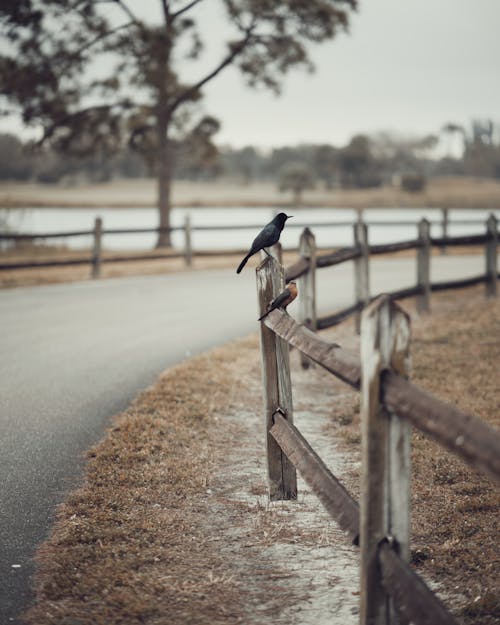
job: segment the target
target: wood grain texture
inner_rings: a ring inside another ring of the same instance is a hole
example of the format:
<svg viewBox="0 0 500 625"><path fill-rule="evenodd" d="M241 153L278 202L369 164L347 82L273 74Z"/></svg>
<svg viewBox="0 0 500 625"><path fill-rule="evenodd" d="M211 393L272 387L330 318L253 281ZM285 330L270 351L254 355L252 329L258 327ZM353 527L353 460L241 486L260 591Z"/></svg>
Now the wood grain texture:
<svg viewBox="0 0 500 625"><path fill-rule="evenodd" d="M192 260L193 252L192 247L191 224L190 216L186 215L185 219L184 228L184 232L185 244L184 246L185 262L187 266L192 266Z"/></svg>
<svg viewBox="0 0 500 625"><path fill-rule="evenodd" d="M309 228L305 228L301 234L299 244L299 255L308 262L308 271L301 276L298 281L299 315L299 319L301 323L314 332L317 327L316 298L316 243L314 235ZM301 353L301 364L304 369L308 368L311 364L311 360L303 353Z"/></svg>
<svg viewBox="0 0 500 625"><path fill-rule="evenodd" d="M286 268L285 273L285 278L286 282L296 279L300 277L306 273L309 269L309 263L308 259L304 258L300 258L298 261Z"/></svg>
<svg viewBox="0 0 500 625"><path fill-rule="evenodd" d="M495 480L500 482L500 431L475 416L464 413L454 406L442 401L392 372L386 372L383 377L382 388L383 400L388 409L396 413L417 428L479 470L487 474Z"/></svg>
<svg viewBox="0 0 500 625"><path fill-rule="evenodd" d="M96 279L100 276L101 270L102 241L102 220L99 216L95 219L94 232L93 246L92 257L92 268L91 272L92 278Z"/></svg>
<svg viewBox="0 0 500 625"><path fill-rule="evenodd" d="M269 490L270 500L295 499L297 495L297 485L295 469L269 432L274 424L274 415L280 409L289 421L293 423L292 391L291 387L288 343L278 336L267 327L265 323L261 322L260 327L260 334L262 365L262 374L264 394L264 408L266 424L266 438ZM283 267L272 257L267 257L256 270L260 314L264 314L267 310L268 305L284 288Z"/></svg>
<svg viewBox="0 0 500 625"><path fill-rule="evenodd" d="M433 592L427 586L423 581L397 553L388 543L384 542L380 546L378 555L382 574L382 583L386 592L391 596L399 614L402 622L410 622L416 625L459 625Z"/></svg>
<svg viewBox="0 0 500 625"><path fill-rule="evenodd" d="M355 321L356 331L359 335L361 324L361 311L370 301L369 259L368 230L366 223L359 221L354 224L354 239L356 248L360 251L360 256L354 260L354 274L355 296L355 302L359 305L360 309L356 314Z"/></svg>
<svg viewBox="0 0 500 625"><path fill-rule="evenodd" d="M430 225L428 220L422 219L418 224L419 246L417 252L417 285L419 289L416 302L417 306L418 313L429 312L430 308L430 254L431 250Z"/></svg>
<svg viewBox="0 0 500 625"><path fill-rule="evenodd" d="M275 418L275 424L271 430L271 434L319 499L327 511L336 521L343 531L347 533L353 542L357 542L359 530L359 506L344 487L332 473L295 426L278 414Z"/></svg>
<svg viewBox="0 0 500 625"><path fill-rule="evenodd" d="M498 222L496 216L490 213L486 225L488 240L485 246L485 250L486 294L489 297L495 297L497 294L497 261L498 239Z"/></svg>
<svg viewBox="0 0 500 625"><path fill-rule="evenodd" d="M295 321L284 311L276 309L267 315L263 321L266 326L289 343L304 353L321 366L348 384L356 388L360 388L360 367L359 356L342 348L336 344L328 342Z"/></svg>

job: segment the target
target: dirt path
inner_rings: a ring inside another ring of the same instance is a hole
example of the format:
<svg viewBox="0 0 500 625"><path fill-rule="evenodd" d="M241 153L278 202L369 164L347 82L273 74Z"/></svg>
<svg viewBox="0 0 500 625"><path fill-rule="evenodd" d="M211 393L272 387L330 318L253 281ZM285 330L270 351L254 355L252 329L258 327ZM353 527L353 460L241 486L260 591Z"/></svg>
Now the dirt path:
<svg viewBox="0 0 500 625"><path fill-rule="evenodd" d="M300 479L298 502L267 502L258 341L255 335L171 369L126 412L118 417L105 439L91 451L86 483L62 505L51 538L42 546L38 558L38 602L26 619L37 625L73 622L78 625L124 623L222 623L277 624L340 623L357 623L357 552ZM302 371L295 352L292 357L295 392L295 419L317 450L339 475L352 468L352 459L324 431L332 405L346 390L318 368ZM311 395L320 400L311 403Z"/></svg>
<svg viewBox="0 0 500 625"><path fill-rule="evenodd" d="M246 605L244 622L261 624L270 623L296 624L357 623L358 605L357 587L358 571L358 551L330 518L299 475L298 484L298 502L268 502L265 478L266 470L263 449L264 432L259 403L255 406L260 394L260 372L254 367L246 379L247 383L239 396L239 410L225 422L225 436L220 439L222 463L211 481L211 494L214 505L208 531L215 531L212 523L216 518L218 531L225 536L222 552L248 588L253 588L252 601ZM319 369L301 370L297 352L292 355L293 383L295 397L294 418L303 433L337 476L343 476L352 464L352 459L331 436L326 437L324 429L333 403L338 402L344 391Z"/></svg>

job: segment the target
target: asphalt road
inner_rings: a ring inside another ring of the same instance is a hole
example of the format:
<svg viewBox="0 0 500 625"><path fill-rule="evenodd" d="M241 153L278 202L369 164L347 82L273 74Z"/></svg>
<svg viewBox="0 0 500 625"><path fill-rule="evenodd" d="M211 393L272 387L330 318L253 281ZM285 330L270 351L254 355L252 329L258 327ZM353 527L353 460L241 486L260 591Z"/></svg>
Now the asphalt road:
<svg viewBox="0 0 500 625"><path fill-rule="evenodd" d="M32 601L31 581L35 548L45 538L50 527L55 506L81 478L83 467L82 453L101 437L112 415L122 411L139 391L150 385L162 370L192 355L257 329L254 271L247 267L241 275L225 270L115 279L0 291L0 425L1 429L0 450L0 624L15 622L16 615ZM346 264L318 272L319 311L330 312L353 302L352 265ZM372 293L390 290L415 284L415 260L400 258L396 260L374 259L371 264ZM480 274L484 269L483 257L440 257L433 259L432 276L434 280Z"/></svg>

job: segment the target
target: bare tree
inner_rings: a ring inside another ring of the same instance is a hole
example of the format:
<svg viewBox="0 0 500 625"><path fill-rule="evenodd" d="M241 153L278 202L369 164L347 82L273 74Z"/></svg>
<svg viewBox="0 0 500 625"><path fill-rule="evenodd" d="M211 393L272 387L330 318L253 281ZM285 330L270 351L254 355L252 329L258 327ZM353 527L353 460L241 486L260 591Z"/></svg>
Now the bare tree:
<svg viewBox="0 0 500 625"><path fill-rule="evenodd" d="M204 0L158 0L162 20L153 25L142 19L135 3L122 0L7 0L0 8L0 33L7 43L0 55L0 97L21 114L24 123L43 125L43 141L49 142L58 149L81 154L98 150L105 156L114 152L125 139L154 163L158 181L159 224L162 229L158 245L170 244L170 192L172 172L172 140L176 133L190 133L193 105L201 99L203 88L229 66L237 65L250 86L263 86L278 92L286 71L299 66L313 68L306 48L308 42L318 43L333 38L339 30L347 28L350 12L356 8L357 0L289 0L277 3L271 0L219 0L234 35L225 43L225 50L212 68L198 74L194 68L181 77L177 60L181 55L195 62L203 57L203 43L197 23L198 12Z"/></svg>

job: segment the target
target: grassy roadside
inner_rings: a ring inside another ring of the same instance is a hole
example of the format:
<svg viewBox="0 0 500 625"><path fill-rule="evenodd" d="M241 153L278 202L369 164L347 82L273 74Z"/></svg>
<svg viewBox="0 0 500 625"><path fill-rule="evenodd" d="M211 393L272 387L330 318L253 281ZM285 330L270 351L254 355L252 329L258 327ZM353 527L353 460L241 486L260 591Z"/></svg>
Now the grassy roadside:
<svg viewBox="0 0 500 625"><path fill-rule="evenodd" d="M232 404L236 387L235 376L230 374L225 359L245 349L245 342L197 358L167 371L155 386L145 391L126 412L118 416L102 442L88 452L88 466L85 484L71 495L61 508L51 538L39 551L38 604L30 613L27 621L38 625L64 623L101 625L115 623L188 623L204 612L209 613L213 624L238 622L231 616L238 607L238 597L228 578L223 558L211 548L210 539L203 530L200 519L209 513L206 493L213 468L214 421L220 409Z"/></svg>
<svg viewBox="0 0 500 625"><path fill-rule="evenodd" d="M452 599L446 603L464 625L494 625L500 621L500 587L498 577L500 562L498 543L500 536L500 492L497 485L418 432L414 432L412 444L412 551L414 564L425 577L435 582ZM432 296L432 316L417 318L413 302L407 301L402 304L412 315L412 379L423 388L468 413L473 414L500 429L500 386L498 382L498 364L500 360L500 300L484 300L483 287ZM358 461L360 448L359 423L359 398L353 392L345 403L333 411L334 422L327 430L341 431L346 445ZM352 493L359 494L359 474L355 464L348 479Z"/></svg>
<svg viewBox="0 0 500 625"><path fill-rule="evenodd" d="M229 419L245 410L260 412L258 347L255 336L219 348L167 371L152 388L145 391L124 414L117 416L104 439L90 451L86 481L61 507L52 535L39 551L38 602L27 617L27 623L77 625L128 623L168 624L260 622L247 619L249 606L256 606L263 598L252 584L252 575L271 575L271 587L278 601L272 621L279 613L279 600L289 601L276 584L276 572L256 572L250 564L244 575L235 568L225 549L227 541L211 498L213 475L223 466L229 447L241 446L242 454L249 453L239 430L228 427ZM417 567L453 600L450 605L463 625L498 623L500 613L497 572L499 568L498 539L499 495L491 483L419 435L414 435L413 552ZM414 319L413 378L421 386L500 427L500 395L496 372L500 355L500 300L484 300L481 288L433 297L433 316ZM335 381L336 400L324 428L326 436L343 441L350 458L349 487L355 493L359 442L358 396ZM282 519L267 518L264 529L259 522L259 508L247 506L245 513L256 520L237 541L262 544L264 532L271 539L286 531ZM321 392L317 382L308 393L302 386L301 404L314 403ZM321 377L325 394L332 392L331 376ZM247 488L260 492L259 487L248 483ZM231 526L232 540L239 529Z"/></svg>

